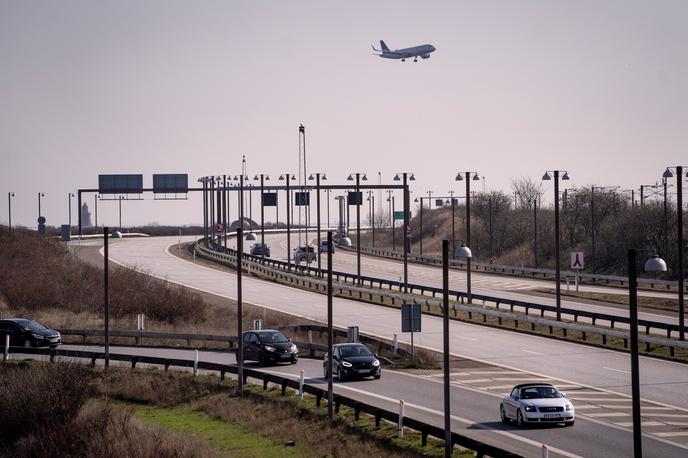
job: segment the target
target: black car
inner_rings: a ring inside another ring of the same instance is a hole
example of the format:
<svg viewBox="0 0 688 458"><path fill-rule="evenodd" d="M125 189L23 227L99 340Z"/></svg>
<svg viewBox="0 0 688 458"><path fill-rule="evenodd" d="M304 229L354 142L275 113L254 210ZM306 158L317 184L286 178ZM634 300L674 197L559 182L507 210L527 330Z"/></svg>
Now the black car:
<svg viewBox="0 0 688 458"><path fill-rule="evenodd" d="M279 331L275 330L255 330L253 331L247 331L242 333L243 339L243 361L249 360L258 361L262 366L270 363L287 362L294 364L298 361L298 347Z"/></svg>
<svg viewBox="0 0 688 458"><path fill-rule="evenodd" d="M371 376L375 379L380 379L381 375L381 369L380 362L375 354L370 351L366 346L360 343L342 343L333 346L333 375L336 375L339 381L343 381L347 378L354 377L362 377ZM327 368L327 362L328 356L326 353L323 365L323 372L325 377L328 377Z"/></svg>
<svg viewBox="0 0 688 458"><path fill-rule="evenodd" d="M6 335L10 335L10 346L36 347L49 346L54 348L62 343L61 334L57 331L49 328L33 320L22 318L9 318L0 320L0 345L4 345L5 341Z"/></svg>
<svg viewBox="0 0 688 458"><path fill-rule="evenodd" d="M250 250L250 254L256 256L263 256L270 257L270 248L267 244L261 243L257 243L253 245L252 246Z"/></svg>

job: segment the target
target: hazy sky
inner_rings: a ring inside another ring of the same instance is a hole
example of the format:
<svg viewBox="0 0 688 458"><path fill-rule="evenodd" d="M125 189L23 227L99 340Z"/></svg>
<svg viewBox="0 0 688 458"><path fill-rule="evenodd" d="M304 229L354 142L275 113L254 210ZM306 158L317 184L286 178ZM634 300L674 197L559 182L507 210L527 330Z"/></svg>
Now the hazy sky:
<svg viewBox="0 0 688 458"><path fill-rule="evenodd" d="M188 173L193 180L204 174L238 173L242 154L246 154L249 174L297 171L298 123L306 124L309 170L326 172L330 183L343 183L349 171L381 172L388 183L398 170L416 172L415 194L429 190L443 194L457 186L453 179L458 170L474 170L487 177L486 187L509 191L511 180L525 175L539 180L545 169L569 169L573 185L599 184L632 187L656 182L667 165L688 164L688 3L684 1L482 1L415 2L233 1L63 1L0 0L0 222L7 222L7 191L14 191L13 222L34 226L37 215L37 191L46 192L42 209L50 225L67 222L67 192L97 186L98 173L143 173L148 187L153 173ZM169 224L200 223L202 213L197 195L186 202L163 202L149 200L125 203L124 225L154 222ZM373 57L370 45L382 39L393 49L431 42L438 49L429 60L403 62ZM116 203L102 203L98 222L116 224Z"/></svg>

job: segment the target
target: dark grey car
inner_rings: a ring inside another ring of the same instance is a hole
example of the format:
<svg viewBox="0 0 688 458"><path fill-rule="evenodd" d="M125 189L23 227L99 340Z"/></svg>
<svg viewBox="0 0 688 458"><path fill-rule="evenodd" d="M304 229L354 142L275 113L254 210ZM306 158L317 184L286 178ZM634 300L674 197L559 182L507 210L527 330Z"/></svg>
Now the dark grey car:
<svg viewBox="0 0 688 458"><path fill-rule="evenodd" d="M366 346L360 343L342 343L333 345L333 375L336 375L339 381L343 381L348 378L359 377L367 377L371 376L375 379L380 379L381 375L381 367L380 362L375 354L370 351ZM328 376L327 367L327 363L328 355L326 354L323 363L323 373L326 378Z"/></svg>
<svg viewBox="0 0 688 458"><path fill-rule="evenodd" d="M0 345L4 345L5 341L6 335L10 336L10 346L37 347L49 346L54 348L63 343L59 332L43 325L34 320L23 318L9 318L0 320Z"/></svg>

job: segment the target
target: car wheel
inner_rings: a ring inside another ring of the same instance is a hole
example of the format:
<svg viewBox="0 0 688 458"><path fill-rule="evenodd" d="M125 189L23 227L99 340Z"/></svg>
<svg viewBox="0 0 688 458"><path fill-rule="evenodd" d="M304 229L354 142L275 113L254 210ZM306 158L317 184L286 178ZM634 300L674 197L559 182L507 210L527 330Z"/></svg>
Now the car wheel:
<svg viewBox="0 0 688 458"><path fill-rule="evenodd" d="M25 340L23 345L25 348L29 348L32 347L32 344L30 340L28 339L26 340Z"/></svg>
<svg viewBox="0 0 688 458"><path fill-rule="evenodd" d="M566 421L565 426L570 427L568 426L572 426L574 425L574 421L569 421L571 422L567 422Z"/></svg>
<svg viewBox="0 0 688 458"><path fill-rule="evenodd" d="M374 379L377 380L379 380L381 378L381 374L377 374L379 375L374 375Z"/></svg>
<svg viewBox="0 0 688 458"><path fill-rule="evenodd" d="M266 364L266 359L262 353L261 353L259 357L259 365L261 366L265 366Z"/></svg>
<svg viewBox="0 0 688 458"><path fill-rule="evenodd" d="M342 382L345 381L345 375L344 375L342 370L338 366L337 371L337 377L338 381Z"/></svg>
<svg viewBox="0 0 688 458"><path fill-rule="evenodd" d="M503 405L500 405L500 414L501 422L505 424L509 424L509 420L506 415Z"/></svg>
<svg viewBox="0 0 688 458"><path fill-rule="evenodd" d="M518 410L517 413L517 424L520 428L524 427L525 423L523 416L520 410Z"/></svg>

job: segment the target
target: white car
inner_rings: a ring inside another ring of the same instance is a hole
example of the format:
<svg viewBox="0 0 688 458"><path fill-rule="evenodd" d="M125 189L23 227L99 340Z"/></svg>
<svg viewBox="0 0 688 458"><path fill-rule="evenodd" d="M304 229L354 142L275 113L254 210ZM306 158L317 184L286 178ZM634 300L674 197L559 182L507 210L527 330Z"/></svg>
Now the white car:
<svg viewBox="0 0 688 458"><path fill-rule="evenodd" d="M574 406L566 397L565 393L560 392L557 388L550 384L542 383L530 383L515 386L510 393L502 399L500 406L500 415L502 423L516 422L518 426L522 427L530 423L563 423L567 426L573 425L575 420Z"/></svg>

